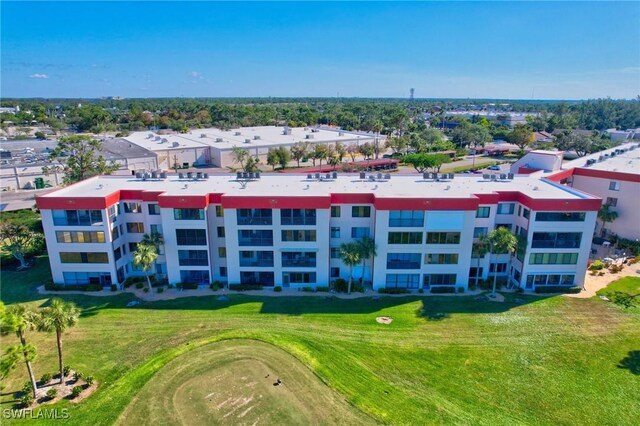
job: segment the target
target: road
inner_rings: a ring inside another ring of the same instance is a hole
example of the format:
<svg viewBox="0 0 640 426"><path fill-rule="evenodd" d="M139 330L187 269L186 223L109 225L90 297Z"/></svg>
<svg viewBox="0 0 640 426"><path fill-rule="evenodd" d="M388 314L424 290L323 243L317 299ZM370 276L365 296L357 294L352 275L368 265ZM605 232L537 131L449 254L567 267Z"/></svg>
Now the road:
<svg viewBox="0 0 640 426"><path fill-rule="evenodd" d="M17 210L31 208L35 205L35 197L38 195L42 195L56 190L58 188L45 188L47 189L35 190L12 191L0 192L0 212Z"/></svg>

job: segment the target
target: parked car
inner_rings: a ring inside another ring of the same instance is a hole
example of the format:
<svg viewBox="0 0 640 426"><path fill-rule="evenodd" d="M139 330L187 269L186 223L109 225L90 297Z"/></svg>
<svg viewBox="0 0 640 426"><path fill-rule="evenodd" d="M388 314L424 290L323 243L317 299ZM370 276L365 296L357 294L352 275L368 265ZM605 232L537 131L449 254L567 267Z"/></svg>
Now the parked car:
<svg viewBox="0 0 640 426"><path fill-rule="evenodd" d="M501 170L500 166L498 165L494 165L487 167L488 170L492 170L497 171Z"/></svg>

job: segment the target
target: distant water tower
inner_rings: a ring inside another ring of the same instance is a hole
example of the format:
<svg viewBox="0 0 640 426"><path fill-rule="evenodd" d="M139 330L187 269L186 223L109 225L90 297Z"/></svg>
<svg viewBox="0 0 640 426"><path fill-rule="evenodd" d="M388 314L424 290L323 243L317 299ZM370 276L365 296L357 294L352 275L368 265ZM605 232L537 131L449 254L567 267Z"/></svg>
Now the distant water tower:
<svg viewBox="0 0 640 426"><path fill-rule="evenodd" d="M415 90L414 88L410 88L410 102L413 102L414 100L414 94Z"/></svg>

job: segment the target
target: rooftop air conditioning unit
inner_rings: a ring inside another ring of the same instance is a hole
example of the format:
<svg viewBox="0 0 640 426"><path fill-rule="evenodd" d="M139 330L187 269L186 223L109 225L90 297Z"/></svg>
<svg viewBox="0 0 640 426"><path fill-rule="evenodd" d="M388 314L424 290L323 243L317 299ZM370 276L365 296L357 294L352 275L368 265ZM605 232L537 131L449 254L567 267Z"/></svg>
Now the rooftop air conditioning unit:
<svg viewBox="0 0 640 426"><path fill-rule="evenodd" d="M366 177L366 173L364 172L360 172L359 174L359 178L361 179L365 179Z"/></svg>
<svg viewBox="0 0 640 426"><path fill-rule="evenodd" d="M338 175L337 172L333 172L332 174L332 178L335 179L337 179Z"/></svg>
<svg viewBox="0 0 640 426"><path fill-rule="evenodd" d="M306 136L305 134L305 139L313 139L314 137L315 136L311 134L307 134Z"/></svg>
<svg viewBox="0 0 640 426"><path fill-rule="evenodd" d="M344 132L338 132L338 136L344 136Z"/></svg>
<svg viewBox="0 0 640 426"><path fill-rule="evenodd" d="M215 142L223 142L223 139L221 138L217 138L216 137Z"/></svg>
<svg viewBox="0 0 640 426"><path fill-rule="evenodd" d="M160 136L155 136L155 140L158 141L162 139Z"/></svg>
<svg viewBox="0 0 640 426"><path fill-rule="evenodd" d="M311 174L307 174L307 179L313 179L313 175Z"/></svg>
<svg viewBox="0 0 640 426"><path fill-rule="evenodd" d="M178 174L179 179L184 179L184 173L180 172Z"/></svg>
<svg viewBox="0 0 640 426"><path fill-rule="evenodd" d="M240 136L241 134L241 132L237 131L235 133L234 131L234 136Z"/></svg>
<svg viewBox="0 0 640 426"><path fill-rule="evenodd" d="M236 178L238 179L242 179L242 172L238 172L240 171L236 172Z"/></svg>
<svg viewBox="0 0 640 426"><path fill-rule="evenodd" d="M178 147L179 145L179 143L177 142L173 142L172 145L172 147Z"/></svg>
<svg viewBox="0 0 640 426"><path fill-rule="evenodd" d="M151 173L151 177L152 179L156 179L158 178L158 174L157 171L152 171Z"/></svg>
<svg viewBox="0 0 640 426"><path fill-rule="evenodd" d="M251 140L249 139L245 139L244 142L246 144L251 143Z"/></svg>
<svg viewBox="0 0 640 426"><path fill-rule="evenodd" d="M165 172L161 172L159 175L160 179L165 179L167 178L167 174Z"/></svg>
<svg viewBox="0 0 640 426"><path fill-rule="evenodd" d="M147 136L147 138L151 139L152 138L155 136L151 133L150 132Z"/></svg>
<svg viewBox="0 0 640 426"><path fill-rule="evenodd" d="M508 172L507 177L509 180L513 180L514 179L514 175L513 173L509 173Z"/></svg>
<svg viewBox="0 0 640 426"><path fill-rule="evenodd" d="M253 139L256 140L260 140L261 138L261 136L259 135L254 135Z"/></svg>
<svg viewBox="0 0 640 426"><path fill-rule="evenodd" d="M500 178L501 180L505 180L507 177L507 175L505 174L500 174Z"/></svg>
<svg viewBox="0 0 640 426"><path fill-rule="evenodd" d="M390 180L391 179L391 175L387 173L387 174L384 175L384 179L386 180Z"/></svg>
<svg viewBox="0 0 640 426"><path fill-rule="evenodd" d="M206 138L206 134L202 133L200 136L200 138Z"/></svg>
<svg viewBox="0 0 640 426"><path fill-rule="evenodd" d="M202 179L202 172L196 172L196 179Z"/></svg>
<svg viewBox="0 0 640 426"><path fill-rule="evenodd" d="M490 179L490 175L488 174L484 174L482 175L483 179L484 180L488 180Z"/></svg>

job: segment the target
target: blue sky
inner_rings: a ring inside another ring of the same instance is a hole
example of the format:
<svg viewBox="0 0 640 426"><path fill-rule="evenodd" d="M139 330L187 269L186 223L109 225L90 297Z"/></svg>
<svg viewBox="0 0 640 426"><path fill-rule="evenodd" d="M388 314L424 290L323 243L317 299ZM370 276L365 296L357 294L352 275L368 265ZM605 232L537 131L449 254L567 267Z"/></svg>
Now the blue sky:
<svg viewBox="0 0 640 426"><path fill-rule="evenodd" d="M630 98L640 95L640 2L570 3L443 2L427 3L276 3L70 2L1 2L1 89L3 97L88 97L115 96L135 97L332 96L357 97L407 97L412 86L417 97L577 99L601 97Z"/></svg>

